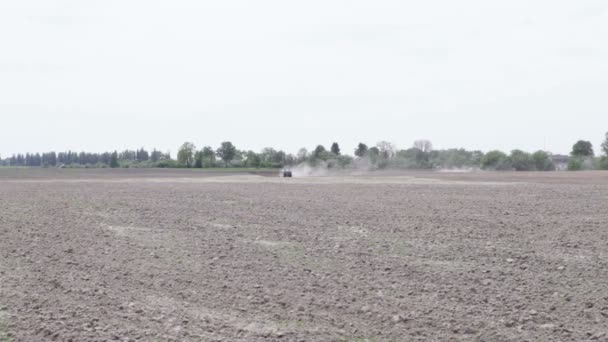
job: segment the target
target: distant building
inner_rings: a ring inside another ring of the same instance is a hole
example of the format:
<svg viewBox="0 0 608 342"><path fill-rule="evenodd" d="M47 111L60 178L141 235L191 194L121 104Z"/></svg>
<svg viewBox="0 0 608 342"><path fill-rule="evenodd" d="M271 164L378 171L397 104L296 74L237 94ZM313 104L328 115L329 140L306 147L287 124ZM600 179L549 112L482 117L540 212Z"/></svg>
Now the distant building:
<svg viewBox="0 0 608 342"><path fill-rule="evenodd" d="M568 169L568 165L570 157L565 155L553 155L552 154L551 159L557 171L565 171Z"/></svg>

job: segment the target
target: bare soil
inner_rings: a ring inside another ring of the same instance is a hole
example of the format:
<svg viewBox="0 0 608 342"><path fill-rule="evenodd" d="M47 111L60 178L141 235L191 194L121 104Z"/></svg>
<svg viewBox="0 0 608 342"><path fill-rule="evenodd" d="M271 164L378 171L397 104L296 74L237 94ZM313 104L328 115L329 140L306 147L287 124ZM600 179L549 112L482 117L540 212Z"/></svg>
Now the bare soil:
<svg viewBox="0 0 608 342"><path fill-rule="evenodd" d="M382 173L367 175L283 179L243 173L206 173L187 170L20 170L0 170L0 341L476 341L608 341L608 173Z"/></svg>

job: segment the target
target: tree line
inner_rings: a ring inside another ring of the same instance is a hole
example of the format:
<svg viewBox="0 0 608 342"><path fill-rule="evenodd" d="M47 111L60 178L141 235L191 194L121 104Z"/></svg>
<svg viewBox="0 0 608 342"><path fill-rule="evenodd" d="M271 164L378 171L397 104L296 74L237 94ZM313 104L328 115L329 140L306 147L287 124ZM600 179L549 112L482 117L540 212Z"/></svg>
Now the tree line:
<svg viewBox="0 0 608 342"><path fill-rule="evenodd" d="M129 150L99 153L79 152L71 152L73 151L61 152L35 153L17 154L5 159L0 158L0 165L6 166L27 167L54 167L61 166L84 167L114 167L127 166L133 164L137 164L154 166L161 161L171 159L170 154L161 152L155 149L149 152L142 148L138 150Z"/></svg>
<svg viewBox="0 0 608 342"><path fill-rule="evenodd" d="M91 168L146 167L173 168L216 168L220 167L265 168L281 168L304 164L315 167L345 169L350 168L385 169L470 169L532 171L550 171L558 169L578 170L593 169L608 170L608 132L601 146L602 156L596 158L592 143L582 140L575 143L569 156L557 156L545 151L530 153L520 150L514 150L508 153L497 150L487 152L458 149L435 150L430 140L416 140L410 148L400 149L390 142L383 141L371 146L360 142L351 155L343 153L338 142L333 142L327 150L324 145L318 145L311 151L305 148L300 149L295 155L268 147L259 152L248 150L240 150L230 141L223 142L219 147L204 146L199 150L191 141L181 145L174 160L169 152L164 153L156 149L149 151L142 149L95 153L70 151L57 153L53 152L17 154L5 159L0 158L0 165L19 167L87 167Z"/></svg>

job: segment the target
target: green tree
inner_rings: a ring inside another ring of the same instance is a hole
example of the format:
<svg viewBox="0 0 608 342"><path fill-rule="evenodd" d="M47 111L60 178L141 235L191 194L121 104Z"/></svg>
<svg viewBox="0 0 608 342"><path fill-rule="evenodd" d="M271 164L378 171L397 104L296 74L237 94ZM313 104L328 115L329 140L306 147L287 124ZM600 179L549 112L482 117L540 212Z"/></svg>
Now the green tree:
<svg viewBox="0 0 608 342"><path fill-rule="evenodd" d="M369 158L372 165L377 165L378 161L380 157L380 153L381 153L379 148L374 146L374 147L369 148L368 153Z"/></svg>
<svg viewBox="0 0 608 342"><path fill-rule="evenodd" d="M485 154L481 161L481 165L483 169L496 170L508 170L512 168L509 159L507 155L501 151L495 150L489 152Z"/></svg>
<svg viewBox="0 0 608 342"><path fill-rule="evenodd" d="M223 142L216 152L217 156L224 161L226 169L228 167L230 162L235 158L237 150L235 146L230 142L226 141L227 142Z"/></svg>
<svg viewBox="0 0 608 342"><path fill-rule="evenodd" d="M429 158L430 154L424 152L420 148L414 147L412 148L398 151L392 163L396 167L400 168L415 169L426 169L432 167L431 163L429 162Z"/></svg>
<svg viewBox="0 0 608 342"><path fill-rule="evenodd" d="M214 166L216 161L215 158L215 152L212 147L208 146L206 146L202 149L203 163L203 167L212 167Z"/></svg>
<svg viewBox="0 0 608 342"><path fill-rule="evenodd" d="M281 151L277 151L273 156L272 163L273 161L273 167L282 167L284 166L287 155L286 154L284 151L280 150Z"/></svg>
<svg viewBox="0 0 608 342"><path fill-rule="evenodd" d="M601 147L603 152L607 157L608 155L608 131L605 135L605 139L602 144Z"/></svg>
<svg viewBox="0 0 608 342"><path fill-rule="evenodd" d="M138 162L145 162L149 160L149 154L142 146L142 148L136 151L136 158Z"/></svg>
<svg viewBox="0 0 608 342"><path fill-rule="evenodd" d="M307 160L308 156L309 156L308 151L306 148L301 148L298 152L295 162L298 164L303 163Z"/></svg>
<svg viewBox="0 0 608 342"><path fill-rule="evenodd" d="M272 167L275 162L276 158L277 151L273 148L269 147L267 147L262 150L260 154L261 166L266 167Z"/></svg>
<svg viewBox="0 0 608 342"><path fill-rule="evenodd" d="M377 145L376 145L380 152L380 156L384 159L386 160L391 159L395 156L396 152L397 149L396 149L395 145L387 141L382 141L377 143Z"/></svg>
<svg viewBox="0 0 608 342"><path fill-rule="evenodd" d="M608 156L602 156L599 161L599 169L604 170L608 170Z"/></svg>
<svg viewBox="0 0 608 342"><path fill-rule="evenodd" d="M154 163L158 162L161 158L162 156L162 152L158 151L155 149L154 149L150 156L150 160Z"/></svg>
<svg viewBox="0 0 608 342"><path fill-rule="evenodd" d="M544 151L538 151L534 153L533 153L531 157L533 161L535 169L538 171L553 171L555 170L555 166L548 153Z"/></svg>
<svg viewBox="0 0 608 342"><path fill-rule="evenodd" d="M261 156L253 151L248 151L246 155L246 165L249 167L260 168L261 164Z"/></svg>
<svg viewBox="0 0 608 342"><path fill-rule="evenodd" d="M203 168L203 155L202 151L199 151L195 153L195 160L194 167L197 168Z"/></svg>
<svg viewBox="0 0 608 342"><path fill-rule="evenodd" d="M309 163L313 166L317 166L321 161L327 161L331 159L336 156L328 152L323 145L318 145L312 153L309 159Z"/></svg>
<svg viewBox="0 0 608 342"><path fill-rule="evenodd" d="M572 150L571 155L577 157L589 157L594 156L593 146L592 146L591 142L587 141L579 140L575 145L574 143Z"/></svg>
<svg viewBox="0 0 608 342"><path fill-rule="evenodd" d="M511 153L510 158L512 166L516 171L530 171L534 169L534 162L530 154L521 150L513 150Z"/></svg>
<svg viewBox="0 0 608 342"><path fill-rule="evenodd" d="M574 156L569 159L568 164L568 171L580 171L584 169L584 161L582 157L578 156Z"/></svg>
<svg viewBox="0 0 608 342"><path fill-rule="evenodd" d="M363 143L359 143L357 148L355 150L354 155L358 157L363 157L366 155L367 155L369 149L367 145Z"/></svg>
<svg viewBox="0 0 608 342"><path fill-rule="evenodd" d="M336 142L334 142L331 147L331 151L334 155L338 155L337 156L341 154L341 151L338 143Z"/></svg>
<svg viewBox="0 0 608 342"><path fill-rule="evenodd" d="M479 168L483 154L481 151L469 151L462 149L457 149L437 150L433 151L429 154L430 158L430 166L433 167L442 169Z"/></svg>
<svg viewBox="0 0 608 342"><path fill-rule="evenodd" d="M192 167L194 160L194 155L196 148L194 144L190 142L185 142L180 148L178 152L177 158L179 163L183 166L185 166L189 168Z"/></svg>
<svg viewBox="0 0 608 342"><path fill-rule="evenodd" d="M316 158L321 158L322 156L326 151L325 147L322 145L318 145L313 152L313 157Z"/></svg>
<svg viewBox="0 0 608 342"><path fill-rule="evenodd" d="M117 151L115 151L111 154L110 163L110 167L113 168L118 168L119 166L118 159L118 155Z"/></svg>

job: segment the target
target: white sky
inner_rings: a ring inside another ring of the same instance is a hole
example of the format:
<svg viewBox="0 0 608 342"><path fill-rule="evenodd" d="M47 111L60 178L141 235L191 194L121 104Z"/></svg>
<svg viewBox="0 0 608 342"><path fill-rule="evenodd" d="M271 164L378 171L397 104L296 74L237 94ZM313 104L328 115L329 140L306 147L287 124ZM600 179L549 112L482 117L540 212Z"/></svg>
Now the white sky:
<svg viewBox="0 0 608 342"><path fill-rule="evenodd" d="M558 153L568 153L573 143L580 138L591 140L597 151L608 126L608 3L604 0L521 0L499 1L477 0L364 0L230 0L222 1L179 0L21 0L0 2L0 154L68 149L94 151L144 147L175 151L184 140L216 147L223 140L232 140L239 148L259 150L267 145L293 152L300 148L338 141L349 154L360 140L371 145L383 139L402 147L410 147L414 139L429 138L437 148L460 147L471 149L546 149Z"/></svg>

